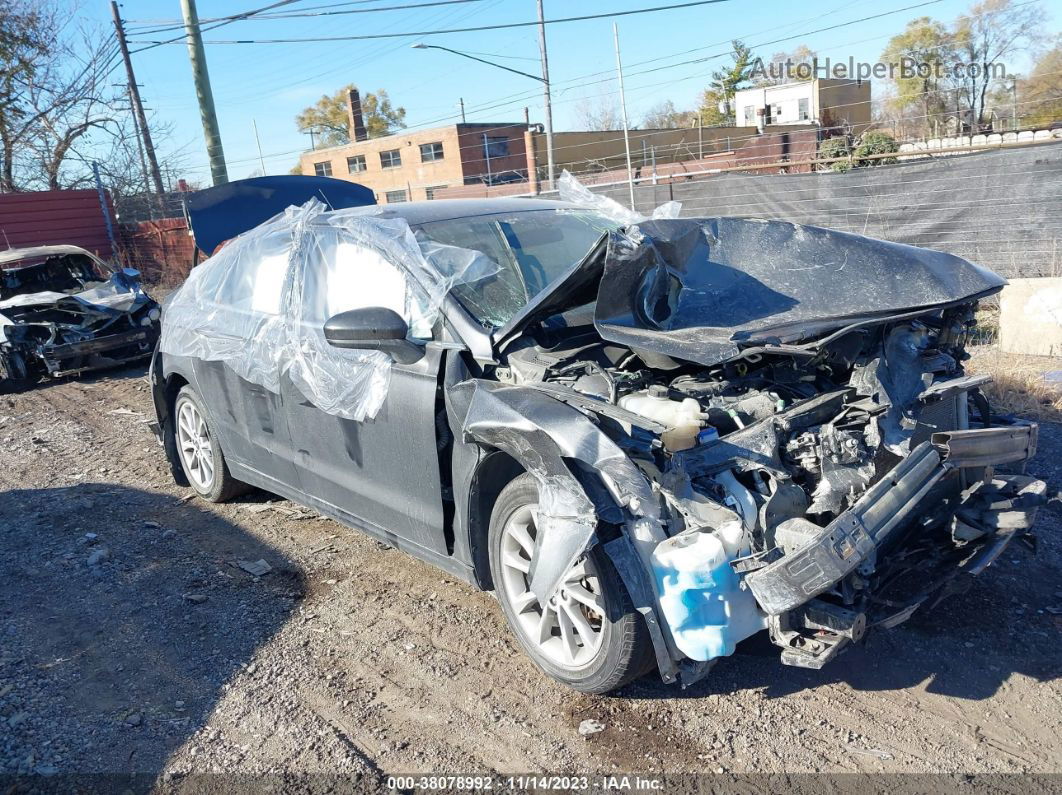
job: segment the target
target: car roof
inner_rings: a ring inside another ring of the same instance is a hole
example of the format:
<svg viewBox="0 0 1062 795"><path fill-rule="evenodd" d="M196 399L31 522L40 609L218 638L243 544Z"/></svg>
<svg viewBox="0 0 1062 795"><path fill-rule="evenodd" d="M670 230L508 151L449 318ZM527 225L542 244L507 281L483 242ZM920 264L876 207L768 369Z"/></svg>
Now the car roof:
<svg viewBox="0 0 1062 795"><path fill-rule="evenodd" d="M67 255L84 255L96 262L104 264L99 258L82 248L72 245L46 245L40 246L15 249L0 250L0 268L22 261L42 259L54 256Z"/></svg>
<svg viewBox="0 0 1062 795"><path fill-rule="evenodd" d="M447 199L400 203L351 208L342 212L352 214L403 218L412 226L428 223L502 213L512 213L566 209L577 209L578 205L562 201L527 198L495 198L491 199Z"/></svg>

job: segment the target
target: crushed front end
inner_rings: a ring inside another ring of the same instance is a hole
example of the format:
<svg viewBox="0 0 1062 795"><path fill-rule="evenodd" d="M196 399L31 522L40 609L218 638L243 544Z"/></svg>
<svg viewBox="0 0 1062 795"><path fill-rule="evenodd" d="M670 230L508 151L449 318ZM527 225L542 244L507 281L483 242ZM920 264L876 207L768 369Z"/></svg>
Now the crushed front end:
<svg viewBox="0 0 1062 795"><path fill-rule="evenodd" d="M849 643L860 640L868 628L896 626L919 608L967 587L968 575L980 573L1014 538L1027 537L1037 509L1045 500L1045 483L1018 473L1036 450L1036 426L994 417L978 387L988 379L963 375L961 367L963 332L972 322L967 305L875 328L851 330L864 344L848 362L841 350L856 351L855 343L841 337L793 370L807 374L801 384L821 384L825 391L795 401L781 383L744 391L733 381L709 402L708 414L726 410L734 424L718 418L724 432L715 440L675 453L672 462L690 477L694 489L723 502L731 501L742 515L748 545L728 562L755 603L786 664L819 668ZM906 393L898 390L892 368L915 374ZM889 360L886 350L901 337L910 355ZM766 395L759 415L741 410L757 395ZM734 405L724 409L727 391L736 391ZM743 379L766 374L747 367Z"/></svg>
<svg viewBox="0 0 1062 795"><path fill-rule="evenodd" d="M562 322L544 322L515 340L495 376L504 384L535 389L592 417L601 439L571 445L562 455L600 472L613 504L592 493L599 537L636 601L652 632L663 679L693 682L719 657L733 653L737 643L766 628L786 664L819 668L874 627L895 627L919 609L963 589L1015 539L1028 541L1037 508L1046 501L1045 484L1022 473L1036 449L1036 425L994 414L980 389L988 377L968 375L963 368L978 300L1001 290L1003 279L950 255L780 222L711 219L649 223L610 240L590 328L575 310ZM595 516L566 509L555 517L569 543L550 567L560 572L585 545ZM652 496L627 472L617 478L614 445L639 470ZM543 577L537 594L548 599L554 578ZM563 426L556 438L577 438ZM544 489L560 481L541 478Z"/></svg>
<svg viewBox="0 0 1062 795"><path fill-rule="evenodd" d="M0 265L0 388L18 389L45 375L59 377L117 365L149 356L158 336L160 308L143 289L136 270L114 270L88 252L69 245L3 252L3 261Z"/></svg>

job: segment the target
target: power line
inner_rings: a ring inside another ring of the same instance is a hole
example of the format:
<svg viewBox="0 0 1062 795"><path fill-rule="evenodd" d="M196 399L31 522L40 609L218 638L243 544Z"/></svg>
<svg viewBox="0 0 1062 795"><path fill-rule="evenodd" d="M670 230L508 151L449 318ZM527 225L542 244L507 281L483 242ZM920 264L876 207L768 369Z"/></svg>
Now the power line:
<svg viewBox="0 0 1062 795"><path fill-rule="evenodd" d="M754 47L763 47L793 41L804 37L853 25L898 13L939 3L943 0L926 0L915 4L800 33L755 44ZM730 49L708 55L638 71L625 71L626 76L631 77L658 72L674 68L702 63L727 56L731 53ZM519 94L503 98L468 108L468 112L473 113L497 109L531 99L532 94ZM580 78L573 78L560 84L554 83L554 87L566 91L614 81L611 72L594 72L582 77L593 77L600 75L607 75L601 79L571 84ZM403 129L411 132L453 120L455 116L451 114L446 116L433 119L416 126ZM633 90L643 90L649 87L667 84L673 81L637 87ZM655 58L631 65L647 64L662 59Z"/></svg>
<svg viewBox="0 0 1062 795"><path fill-rule="evenodd" d="M280 20L300 18L316 18L328 16L372 13L384 11L397 11L480 2L485 0L428 0L424 2L368 8L333 11L296 10L273 13L257 12L251 15L238 15L201 20L202 25L217 22L227 24L237 21L253 21ZM174 23L152 29L141 29L133 32L137 35L145 35L179 29L183 25ZM361 0L365 2L380 2L383 0Z"/></svg>
<svg viewBox="0 0 1062 795"><path fill-rule="evenodd" d="M200 34L205 30L212 30L234 22L245 20L257 14L297 2L300 0L276 0L278 1L259 8L222 18L217 23L205 28L199 27ZM183 34L164 41L151 43L150 45L130 52L135 53L158 46L186 40ZM172 29L185 28L183 24Z"/></svg>
<svg viewBox="0 0 1062 795"><path fill-rule="evenodd" d="M267 44L312 43L380 39L385 38L418 37L456 33L474 32L537 26L539 21L531 21L462 28L394 33L367 34L348 36L322 37L309 37L282 39L207 40L207 44ZM544 24L557 24L663 11L723 3L731 0L696 0L690 2L646 8L544 20ZM170 43L174 40L160 42L147 40L135 43L155 46Z"/></svg>
<svg viewBox="0 0 1062 795"><path fill-rule="evenodd" d="M794 40L817 33L832 30L897 13L934 4L941 0L929 0L929 1L906 6L886 12L866 16L853 20L799 33L765 42L759 43L753 46L760 47ZM626 74L635 75L656 72L685 65L701 63L716 58L723 57L728 54L729 50L697 58L634 72L630 72ZM522 101L527 97L513 99L511 94L506 100L500 100L493 104L485 104L471 110L487 110L512 104L517 101ZM447 116L439 119L430 121L418 126L395 132L400 135L405 132L413 132L418 129L431 126L439 122L451 120L454 116ZM646 64L694 51L698 49L709 49L705 47L673 54L668 56L662 56L640 62ZM611 77L606 80L589 81L568 86L569 90L583 86L604 82L611 82ZM302 149L276 153L271 155L270 159L301 153ZM419 34L392 34L393 38L404 35L411 37ZM639 86L634 90L643 91L653 86ZM572 83L580 78L575 78L566 82ZM699 75L690 75L688 80ZM577 143L573 147L582 145ZM641 9L645 11L649 9Z"/></svg>

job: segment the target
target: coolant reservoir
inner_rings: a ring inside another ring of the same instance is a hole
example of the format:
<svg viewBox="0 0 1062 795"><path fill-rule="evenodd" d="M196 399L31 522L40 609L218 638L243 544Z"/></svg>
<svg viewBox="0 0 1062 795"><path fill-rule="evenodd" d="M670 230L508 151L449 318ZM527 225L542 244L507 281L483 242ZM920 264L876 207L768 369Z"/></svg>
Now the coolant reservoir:
<svg viewBox="0 0 1062 795"><path fill-rule="evenodd" d="M688 530L658 544L652 554L653 567L662 613L670 627L676 646L691 659L701 661L732 654L737 643L766 627L766 616L759 609L750 591L740 587L740 580L729 564L733 554L728 554L729 539L721 539L717 533L700 530Z"/></svg>
<svg viewBox="0 0 1062 795"><path fill-rule="evenodd" d="M667 387L656 385L646 390L631 393L619 398L618 405L622 408L667 426L668 430L662 434L662 441L666 450L673 451L687 449L696 445L698 433L703 426L707 415L702 412L699 403L693 398L686 398L680 401L669 399Z"/></svg>

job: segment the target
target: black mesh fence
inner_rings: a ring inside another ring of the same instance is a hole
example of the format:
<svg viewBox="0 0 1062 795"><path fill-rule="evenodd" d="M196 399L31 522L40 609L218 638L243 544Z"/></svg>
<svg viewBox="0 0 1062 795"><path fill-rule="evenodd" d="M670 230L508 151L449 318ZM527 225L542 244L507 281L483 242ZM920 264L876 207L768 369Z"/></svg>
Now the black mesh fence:
<svg viewBox="0 0 1062 795"><path fill-rule="evenodd" d="M790 174L724 173L688 181L635 187L636 208L648 214L655 206L672 199L683 202L683 217L727 215L779 219L831 228L951 252L1010 277L1062 276L1062 142L964 155L944 156L898 164L859 168L843 173L825 172ZM623 184L591 189L629 205L629 188Z"/></svg>

